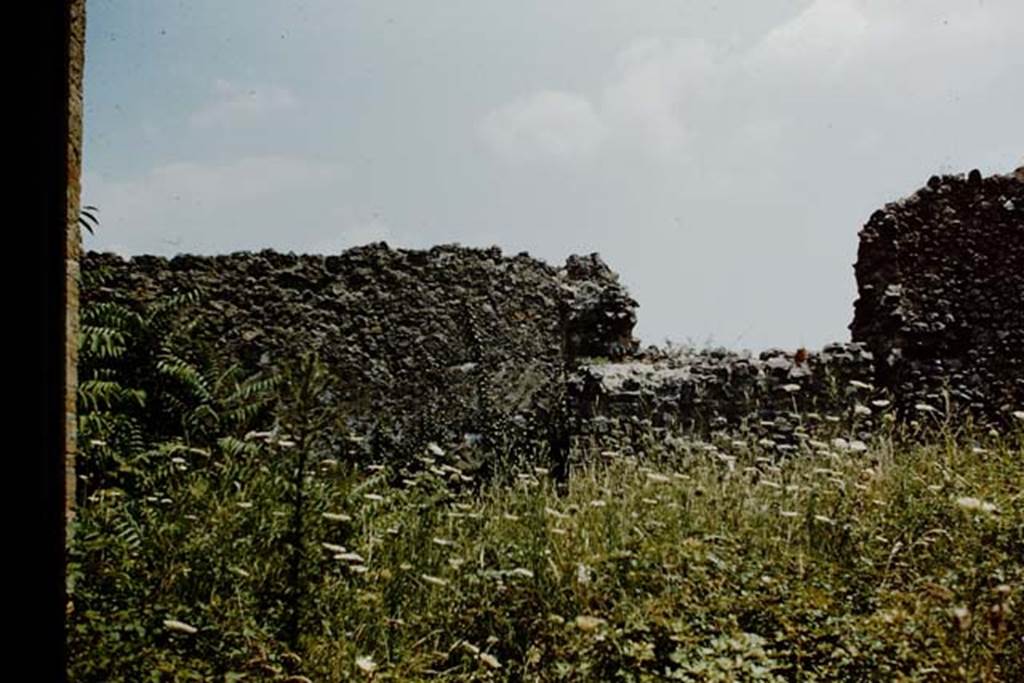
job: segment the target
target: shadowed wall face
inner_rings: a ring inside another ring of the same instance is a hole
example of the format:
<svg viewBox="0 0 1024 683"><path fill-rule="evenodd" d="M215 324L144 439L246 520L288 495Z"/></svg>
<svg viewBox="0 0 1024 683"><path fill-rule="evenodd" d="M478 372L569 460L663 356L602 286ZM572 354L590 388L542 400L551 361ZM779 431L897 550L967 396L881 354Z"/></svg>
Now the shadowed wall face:
<svg viewBox="0 0 1024 683"><path fill-rule="evenodd" d="M457 444L466 434L544 436L565 404L565 368L579 355L621 354L636 346L631 335L636 305L597 254L571 258L559 269L523 254L506 257L499 250L441 246L426 250L392 249L382 242L328 256L284 254L272 251L215 256L137 257L127 261L111 254L86 253L83 263L85 274L104 272L104 284L83 292L83 301L116 300L136 305L194 287L202 292L195 338L223 351L251 371L280 366L305 350L317 350L335 379L338 407L358 434L385 431L393 448L413 449L430 440Z"/></svg>
<svg viewBox="0 0 1024 683"><path fill-rule="evenodd" d="M859 295L851 328L853 339L864 342L875 355L879 380L893 390L907 409L922 401L941 409L945 391L952 401L993 417L1024 407L1024 168L1012 174L984 177L976 170L966 175L932 176L927 185L910 196L876 211L861 231L856 273Z"/></svg>

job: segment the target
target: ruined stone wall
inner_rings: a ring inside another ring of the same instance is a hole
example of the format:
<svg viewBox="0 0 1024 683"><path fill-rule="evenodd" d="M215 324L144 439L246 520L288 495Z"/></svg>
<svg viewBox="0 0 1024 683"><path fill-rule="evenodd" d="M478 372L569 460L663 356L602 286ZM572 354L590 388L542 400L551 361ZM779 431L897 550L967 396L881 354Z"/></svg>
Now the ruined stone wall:
<svg viewBox="0 0 1024 683"><path fill-rule="evenodd" d="M1024 167L1011 175L984 178L976 171L966 176L933 177L922 190L873 214L862 231L856 270L859 292L852 329L854 342L832 344L813 352L771 350L755 355L724 350L648 349L611 363L583 361L568 381L575 433L582 442L626 452L642 449L647 434L724 434L752 437L765 447L785 452L812 440L815 433L842 431L865 439L884 419L915 421L938 425L946 411L958 406L969 408L977 420L1001 420L1024 408Z"/></svg>
<svg viewBox="0 0 1024 683"><path fill-rule="evenodd" d="M946 408L941 389L948 387L953 398L988 415L1019 411L1024 403L1024 196L1024 168L1015 176L938 176L915 195L876 212L863 229L856 271L859 290L851 342L829 344L818 352L770 350L758 354L679 348L639 350L632 335L637 305L597 255L573 256L559 269L522 254L508 258L499 251L443 246L424 251L390 249L383 242L329 256L282 254L271 251L220 256L138 257L125 261L113 255L87 254L86 270L109 269L111 280L87 296L140 302L198 285L205 295L197 333L252 369L277 366L305 349L318 351L338 381L338 403L359 433L386 433L392 448L421 446L427 439L452 444L469 435L507 435L590 448L634 449L638 438L685 433L739 436L783 453L800 448L828 431L866 440L882 421Z"/></svg>
<svg viewBox="0 0 1024 683"><path fill-rule="evenodd" d="M614 448L625 453L634 452L649 434L695 434L707 437L717 433L759 441L762 447L784 453L795 449L819 432L834 432L836 423L864 438L883 420L891 401L886 392L873 384L874 358L861 344L830 344L823 349L806 353L775 349L756 354L719 349L698 350L690 348L662 349L650 348L623 362L582 364L570 378L569 387L576 434L582 445L597 448Z"/></svg>
<svg viewBox="0 0 1024 683"><path fill-rule="evenodd" d="M380 430L394 447L432 440L451 443L468 434L506 433L543 434L565 405L565 368L568 358L595 349L610 353L636 346L631 337L635 303L624 293L615 276L596 255L570 258L566 267L556 268L523 254L506 258L497 247L488 250L443 246L424 251L393 249L380 243L329 256L285 254L269 251L218 256L136 257L126 261L112 254L87 253L83 266L89 272L108 271L106 284L86 294L91 298L141 302L197 286L203 293L197 336L212 342L252 370L279 365L305 350L317 350L337 381L339 409L350 415L358 433Z"/></svg>
<svg viewBox="0 0 1024 683"><path fill-rule="evenodd" d="M864 343L876 355L878 380L898 396L903 412L911 412L920 404L943 407L947 395L953 404L970 408L978 417L999 419L1024 406L1024 167L1009 175L997 175L985 178L976 170L967 175L933 176L921 190L874 213L861 232L856 271L859 295L851 328L853 339Z"/></svg>

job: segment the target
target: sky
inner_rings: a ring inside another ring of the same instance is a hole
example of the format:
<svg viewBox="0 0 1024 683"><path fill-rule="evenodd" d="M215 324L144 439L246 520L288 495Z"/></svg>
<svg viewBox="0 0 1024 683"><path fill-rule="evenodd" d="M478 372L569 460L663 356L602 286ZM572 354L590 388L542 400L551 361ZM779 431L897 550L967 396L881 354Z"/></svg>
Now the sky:
<svg viewBox="0 0 1024 683"><path fill-rule="evenodd" d="M85 248L130 254L223 253L264 249L327 254L381 239L397 249L451 243L524 252L558 265L571 253L599 252L639 303L637 334L644 344L682 343L743 349L816 347L849 339L858 231L875 209L917 190L935 173L1005 173L1024 163L1024 1L1005 0L443 0L87 0L83 203L98 206L100 225Z"/></svg>

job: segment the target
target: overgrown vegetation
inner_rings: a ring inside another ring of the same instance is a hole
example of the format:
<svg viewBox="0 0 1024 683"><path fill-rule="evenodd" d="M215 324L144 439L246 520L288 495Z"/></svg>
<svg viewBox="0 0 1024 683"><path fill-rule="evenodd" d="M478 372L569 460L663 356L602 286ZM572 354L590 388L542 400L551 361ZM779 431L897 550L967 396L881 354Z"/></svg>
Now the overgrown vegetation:
<svg viewBox="0 0 1024 683"><path fill-rule="evenodd" d="M137 312L115 304L89 304L83 312L80 471L84 479L70 550L70 671L80 681L273 681L426 680L705 681L1024 680L1024 624L1019 616L1024 590L1024 421L1015 433L1001 435L951 427L924 444L891 431L857 449L842 441L811 443L782 459L753 442L651 441L642 458L594 453L561 489L545 470L505 458L493 479L480 483L455 455L432 445L411 463L357 462L332 452L322 435L337 428L324 408L332 393L315 357L303 357L274 377L250 377L189 343L187 320L198 295L184 295Z"/></svg>

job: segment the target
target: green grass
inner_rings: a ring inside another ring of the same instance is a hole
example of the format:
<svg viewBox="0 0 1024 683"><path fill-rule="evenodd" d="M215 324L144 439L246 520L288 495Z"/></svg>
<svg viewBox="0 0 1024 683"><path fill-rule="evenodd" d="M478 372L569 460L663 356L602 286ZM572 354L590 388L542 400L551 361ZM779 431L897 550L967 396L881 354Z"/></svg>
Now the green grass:
<svg viewBox="0 0 1024 683"><path fill-rule="evenodd" d="M71 669L75 680L120 680L313 681L627 680L1024 681L1024 432L1004 437L949 438L912 446L881 438L864 453L840 453L821 446L779 461L753 446L728 455L707 444L658 448L641 459L597 454L572 474L568 492L559 493L543 471L522 470L480 489L440 457L426 455L411 474L323 460L312 469L305 491L302 590L289 592L290 449L261 442L151 463L146 482L131 490L95 492L79 511L72 546ZM300 641L289 649L279 633L295 603L301 609ZM177 632L163 623L170 619L188 623L196 633Z"/></svg>

